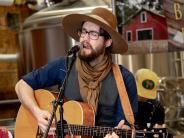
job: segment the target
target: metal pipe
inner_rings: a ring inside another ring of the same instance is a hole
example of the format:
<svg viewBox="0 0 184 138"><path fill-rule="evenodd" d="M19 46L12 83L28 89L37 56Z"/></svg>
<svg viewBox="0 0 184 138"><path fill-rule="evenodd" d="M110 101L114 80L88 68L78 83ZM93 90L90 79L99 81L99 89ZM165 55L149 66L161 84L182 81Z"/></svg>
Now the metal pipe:
<svg viewBox="0 0 184 138"><path fill-rule="evenodd" d="M115 4L116 0L113 0L111 1L112 5L112 11L114 14L115 16L116 14L115 10L116 12Z"/></svg>
<svg viewBox="0 0 184 138"><path fill-rule="evenodd" d="M0 100L0 105L5 104L11 104L15 103L19 103L21 102L17 99L13 99L11 100Z"/></svg>
<svg viewBox="0 0 184 138"><path fill-rule="evenodd" d="M0 61L16 61L17 59L17 54L0 54Z"/></svg>

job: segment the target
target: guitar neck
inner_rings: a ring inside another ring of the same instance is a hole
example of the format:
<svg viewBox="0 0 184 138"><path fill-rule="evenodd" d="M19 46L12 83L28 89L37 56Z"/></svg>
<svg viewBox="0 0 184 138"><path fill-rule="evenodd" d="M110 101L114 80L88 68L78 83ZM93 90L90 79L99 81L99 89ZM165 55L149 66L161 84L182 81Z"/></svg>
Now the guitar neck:
<svg viewBox="0 0 184 138"><path fill-rule="evenodd" d="M106 134L114 132L120 137L131 138L167 138L168 133L164 131L160 132L162 129L160 131L160 129L154 132L150 131L136 130L129 130L113 128L109 127L93 126L74 125L72 125L74 124L64 124L64 134L72 136L73 135L89 136L93 136L104 137ZM61 127L59 122L58 125L58 129L62 128Z"/></svg>
<svg viewBox="0 0 184 138"><path fill-rule="evenodd" d="M135 136L135 131L129 130L125 130L108 127L94 126L87 126L77 125L65 124L64 127L64 133L70 135L74 135L91 136L98 136L103 137L108 133L110 133L115 132L118 136L123 137L124 137L128 138L133 136L134 134Z"/></svg>

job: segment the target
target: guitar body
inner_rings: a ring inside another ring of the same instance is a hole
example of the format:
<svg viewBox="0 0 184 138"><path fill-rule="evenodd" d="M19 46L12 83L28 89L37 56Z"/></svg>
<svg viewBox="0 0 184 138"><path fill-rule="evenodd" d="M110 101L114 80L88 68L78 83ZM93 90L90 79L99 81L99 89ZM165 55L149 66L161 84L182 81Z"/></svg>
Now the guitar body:
<svg viewBox="0 0 184 138"><path fill-rule="evenodd" d="M65 121L66 119L67 123L68 124L74 124L88 126L94 126L95 124L95 117L93 109L90 105L83 103L75 101L69 101L65 103L64 103L63 107L64 111L63 116ZM80 137L82 136L74 136L74 138L82 138ZM68 138L72 137L68 135L66 136L64 137L66 138ZM91 137L83 136L82 137L83 138L89 138ZM73 133L69 134L72 135L72 134Z"/></svg>
<svg viewBox="0 0 184 138"><path fill-rule="evenodd" d="M15 127L15 138L36 138L37 133L38 129L38 125L36 120L29 110L28 110L22 105L21 105L17 115ZM52 112L52 100L53 102L55 98L53 94L46 90L39 89L41 90L35 90L35 97L38 104L41 109L44 109L50 111L48 112ZM57 110L57 118L59 118L59 113Z"/></svg>
<svg viewBox="0 0 184 138"><path fill-rule="evenodd" d="M81 103L74 101L70 101L65 103L64 102L63 109L64 111L63 116L65 121L69 124L73 124L84 125L93 126L95 122L94 115L94 113L92 107L87 104ZM38 125L36 120L29 110L27 110L22 104L17 115L15 127L15 138L36 138L37 136L38 129ZM53 94L46 90L41 89L35 91L35 97L38 104L41 109L48 110L51 114L52 110L52 103L55 99L55 97ZM59 109L57 109L57 114L56 112L57 120L61 120L59 118ZM69 134L64 137L66 138L70 138ZM82 138L79 136L73 136L76 138ZM50 138L53 136L47 136Z"/></svg>

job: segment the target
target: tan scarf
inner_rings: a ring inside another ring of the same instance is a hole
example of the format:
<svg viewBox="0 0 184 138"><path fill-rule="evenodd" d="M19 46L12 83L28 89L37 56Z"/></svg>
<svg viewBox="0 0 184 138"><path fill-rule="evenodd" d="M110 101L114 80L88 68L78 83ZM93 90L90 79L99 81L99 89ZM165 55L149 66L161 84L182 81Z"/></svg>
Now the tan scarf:
<svg viewBox="0 0 184 138"><path fill-rule="evenodd" d="M80 89L80 93L84 101L92 105L94 109L95 113L97 112L100 89L101 89L101 83L102 81L107 75L111 69L112 65L112 60L110 55L106 56L105 56L104 60L99 64L93 67L92 67L87 63L83 61L78 58L77 59L76 64L76 68L78 72L78 77Z"/></svg>

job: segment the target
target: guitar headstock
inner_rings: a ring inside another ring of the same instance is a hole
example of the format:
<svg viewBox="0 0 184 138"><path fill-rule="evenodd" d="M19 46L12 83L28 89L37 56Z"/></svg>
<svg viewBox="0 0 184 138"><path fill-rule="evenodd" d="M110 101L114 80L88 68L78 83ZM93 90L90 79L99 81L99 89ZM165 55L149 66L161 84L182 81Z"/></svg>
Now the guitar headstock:
<svg viewBox="0 0 184 138"><path fill-rule="evenodd" d="M144 137L153 138L172 138L172 135L168 133L167 128L150 128L146 130L144 130Z"/></svg>

